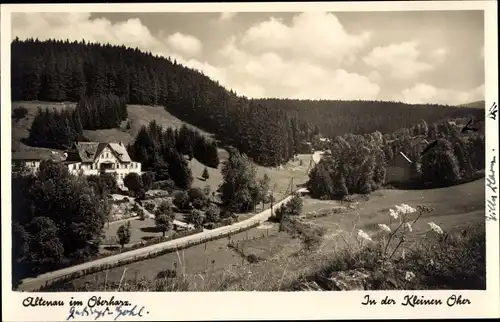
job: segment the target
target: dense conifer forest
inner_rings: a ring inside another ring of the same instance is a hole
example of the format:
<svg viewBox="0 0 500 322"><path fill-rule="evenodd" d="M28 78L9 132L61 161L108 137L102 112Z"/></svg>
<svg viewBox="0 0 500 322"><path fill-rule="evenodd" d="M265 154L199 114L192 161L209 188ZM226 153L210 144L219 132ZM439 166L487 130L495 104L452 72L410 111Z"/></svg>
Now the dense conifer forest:
<svg viewBox="0 0 500 322"><path fill-rule="evenodd" d="M155 179L160 181L167 180L171 180L180 188L185 189L189 188L193 180L191 171L184 157L186 154L190 159L195 158L205 165L213 168L217 168L219 164L219 160L217 146L215 141L207 139L197 131L190 129L184 125L178 130L171 128L164 128L153 120L148 126L141 127L133 143L126 147L133 159L141 162L143 171L151 171L155 173Z"/></svg>
<svg viewBox="0 0 500 322"><path fill-rule="evenodd" d="M271 99L249 99L237 95L199 72L180 65L176 61L122 46L95 44L85 42L21 40L12 41L12 100L69 101L78 102L84 99L91 101L103 95L115 95L124 103L162 106L181 119L215 135L226 146L233 146L253 159L256 163L267 166L275 166L285 162L298 152L305 141L309 141L319 134L330 137L347 133L365 134L380 130L383 134L414 125L422 119L432 123L445 118L482 114L483 110L432 105L412 105L390 102L285 100ZM113 124L94 124L86 127L102 128Z"/></svg>
<svg viewBox="0 0 500 322"><path fill-rule="evenodd" d="M83 135L83 130L88 130L107 129L119 127L122 121L127 120L127 107L123 99L113 94L102 94L98 96L92 96L88 98L82 98L77 104L75 109L65 108L61 110L39 109L29 130L29 135L26 141L29 146L57 149L67 149L75 141L88 141Z"/></svg>

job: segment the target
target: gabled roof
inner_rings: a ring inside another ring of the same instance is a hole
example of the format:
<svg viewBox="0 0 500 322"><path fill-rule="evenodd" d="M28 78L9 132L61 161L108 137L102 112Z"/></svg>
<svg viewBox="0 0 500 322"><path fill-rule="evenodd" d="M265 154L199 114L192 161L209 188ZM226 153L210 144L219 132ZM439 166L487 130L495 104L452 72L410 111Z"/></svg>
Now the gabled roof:
<svg viewBox="0 0 500 322"><path fill-rule="evenodd" d="M399 152L399 153L407 162L411 164L412 162L403 152Z"/></svg>
<svg viewBox="0 0 500 322"><path fill-rule="evenodd" d="M77 142L73 145L72 149L76 150L75 152L79 155L81 162L92 162L94 161L97 154L97 151L99 147L99 143L97 142Z"/></svg>
<svg viewBox="0 0 500 322"><path fill-rule="evenodd" d="M132 161L125 146L124 147L123 143L109 143L109 145L111 149L115 154L121 162L130 162Z"/></svg>
<svg viewBox="0 0 500 322"><path fill-rule="evenodd" d="M76 142L73 147L78 154L82 162L94 162L95 160L106 147L109 147L110 149L121 162L131 162L130 157L125 147L122 143L110 143L88 142Z"/></svg>

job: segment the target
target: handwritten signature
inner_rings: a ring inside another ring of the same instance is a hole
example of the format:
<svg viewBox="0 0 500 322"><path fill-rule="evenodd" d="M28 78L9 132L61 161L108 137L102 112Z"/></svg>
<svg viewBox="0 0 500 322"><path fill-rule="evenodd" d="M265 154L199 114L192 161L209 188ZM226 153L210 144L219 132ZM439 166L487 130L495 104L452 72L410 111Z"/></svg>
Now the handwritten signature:
<svg viewBox="0 0 500 322"><path fill-rule="evenodd" d="M496 221L497 220L495 211L496 211L497 190L496 175L495 177L496 171L496 156L493 156L493 158L491 162L490 161L490 166L489 173L486 179L487 187L496 195L492 195L487 201L488 209L488 214L487 219Z"/></svg>
<svg viewBox="0 0 500 322"><path fill-rule="evenodd" d="M121 305L114 308L114 310L109 307L101 308L103 309L90 308L87 306L82 307L71 306L69 310L69 314L66 320L72 320L78 317L92 317L96 320L108 315L114 315L114 319L115 321L122 317L143 317L144 314L149 314L149 312L145 312L145 308L143 305L139 310L136 304L132 309L125 309L123 305Z"/></svg>

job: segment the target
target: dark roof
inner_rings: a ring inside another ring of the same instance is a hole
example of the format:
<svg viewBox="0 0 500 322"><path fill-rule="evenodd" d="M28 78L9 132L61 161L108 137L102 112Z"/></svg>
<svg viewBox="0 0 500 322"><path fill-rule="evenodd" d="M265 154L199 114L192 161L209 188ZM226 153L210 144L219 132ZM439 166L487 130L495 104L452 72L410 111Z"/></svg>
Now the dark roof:
<svg viewBox="0 0 500 322"><path fill-rule="evenodd" d="M12 160L24 160L28 161L45 160L62 161L65 158L62 152L58 151L42 150L23 150L17 151L12 152Z"/></svg>
<svg viewBox="0 0 500 322"><path fill-rule="evenodd" d="M74 146L82 162L94 162L95 160L106 147L109 147L110 149L121 162L131 162L129 155L125 147L122 143L110 143L88 142L75 142Z"/></svg>

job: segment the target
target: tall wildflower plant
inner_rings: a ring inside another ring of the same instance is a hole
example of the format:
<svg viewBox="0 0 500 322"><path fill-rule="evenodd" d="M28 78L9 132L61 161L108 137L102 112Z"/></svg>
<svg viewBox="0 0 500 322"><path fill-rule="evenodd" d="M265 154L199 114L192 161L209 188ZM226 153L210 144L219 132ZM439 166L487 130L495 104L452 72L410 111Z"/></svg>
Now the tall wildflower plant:
<svg viewBox="0 0 500 322"><path fill-rule="evenodd" d="M394 209L389 209L389 221L388 225L383 223L377 225L384 236L382 240L383 244L383 250L382 254L384 260L392 258L393 256L400 247L404 246L405 241L407 241L408 233L411 233L416 222L425 214L434 211L432 208L420 205L414 208L406 204L403 204L394 206ZM439 226L432 222L429 223L431 230L442 235L443 232ZM404 260L405 253L403 247L402 252L402 256Z"/></svg>

